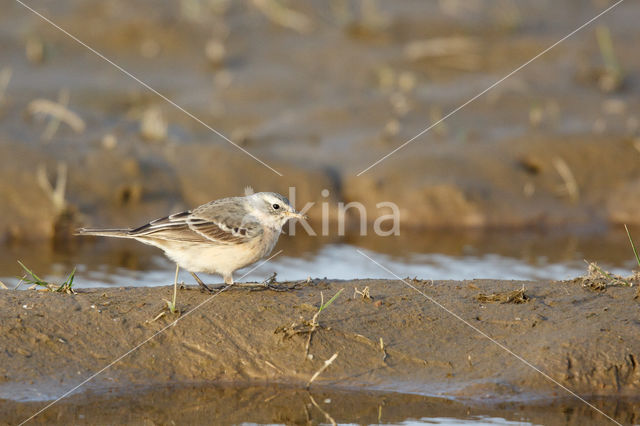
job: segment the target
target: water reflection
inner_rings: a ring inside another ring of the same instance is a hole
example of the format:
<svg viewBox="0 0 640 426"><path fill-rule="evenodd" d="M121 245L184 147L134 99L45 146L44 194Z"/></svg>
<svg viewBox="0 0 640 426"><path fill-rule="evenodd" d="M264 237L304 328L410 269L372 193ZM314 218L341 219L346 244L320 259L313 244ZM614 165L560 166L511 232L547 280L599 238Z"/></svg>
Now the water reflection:
<svg viewBox="0 0 640 426"><path fill-rule="evenodd" d="M582 274L586 267L584 260L594 261L616 273L627 274L634 268L634 258L624 231L618 229L603 233L595 233L516 231L473 232L449 231L406 233L398 237L350 236L343 238L296 236L283 235L277 247L283 249L283 254L244 279L259 281L275 271L281 280L300 280L309 276L348 279L371 277L391 278L392 276L359 254L356 249L361 250L401 276L415 276L425 279L462 279L485 278L508 279L568 279ZM55 281L65 277L74 266L78 266L77 286L130 285L166 285L173 280L174 266L156 249L131 241L100 239L75 239L65 247L54 247L48 244L4 246L0 258L0 278L9 286L15 285L21 272L17 259L21 261L39 274ZM210 277L209 281L219 282L219 277ZM637 235L639 230L631 230Z"/></svg>
<svg viewBox="0 0 640 426"><path fill-rule="evenodd" d="M208 424L212 422L220 424L329 424L333 421L342 424L403 424L407 425L426 424L550 424L577 425L594 424L604 420L597 412L579 401L566 400L540 404L506 403L492 406L440 398L427 397L409 394L321 389L306 390L276 386L229 387L204 385L192 386L151 387L144 389L129 389L125 391L89 391L73 395L59 402L34 419L35 423L80 424ZM0 417L10 424L23 420L45 405L44 401L14 402L4 400L0 407ZM631 403L616 401L593 401L599 408L625 423L635 418L637 408Z"/></svg>

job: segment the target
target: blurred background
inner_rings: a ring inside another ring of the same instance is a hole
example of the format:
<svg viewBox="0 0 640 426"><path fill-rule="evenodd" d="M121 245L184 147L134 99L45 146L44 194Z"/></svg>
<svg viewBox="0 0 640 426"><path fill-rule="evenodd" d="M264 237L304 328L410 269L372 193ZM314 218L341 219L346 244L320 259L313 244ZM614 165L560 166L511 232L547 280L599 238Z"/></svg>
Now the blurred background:
<svg viewBox="0 0 640 426"><path fill-rule="evenodd" d="M297 207L316 202L308 212L316 232L320 232L323 202L329 205L330 235L310 238L299 226L296 237L283 235L279 244L285 253L246 279L259 279L276 270L282 279L384 277L388 275L355 251L357 247L403 276L439 279L447 278L562 279L584 272L584 259L596 261L614 271L629 272L635 261L622 225L626 223L640 242L640 195L639 40L640 3L624 2L374 167L368 167L614 3L607 0L582 1L449 0L385 2L373 0L289 1L284 0L76 1L28 1L28 5L284 175L275 173L15 1L0 1L0 277L10 288L22 273L18 259L40 274L55 280L79 266L76 285L168 285L173 279L173 266L158 250L130 241L112 241L72 237L75 226L132 226L221 197L241 195L245 186L286 194L295 186ZM375 204L390 200L401 208L400 236L360 236L355 216L345 237L337 236L337 202L359 201L367 207L369 226L383 213Z"/></svg>

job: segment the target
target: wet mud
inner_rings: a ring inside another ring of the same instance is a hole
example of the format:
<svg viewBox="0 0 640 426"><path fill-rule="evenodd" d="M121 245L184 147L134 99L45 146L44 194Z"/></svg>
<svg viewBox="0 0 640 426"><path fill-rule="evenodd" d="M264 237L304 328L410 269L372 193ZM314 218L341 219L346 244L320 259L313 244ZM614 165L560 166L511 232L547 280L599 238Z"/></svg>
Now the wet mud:
<svg viewBox="0 0 640 426"><path fill-rule="evenodd" d="M638 295L635 287L612 285L597 290L579 280L560 282L519 282L482 280L433 282L408 279L423 295L399 281L372 280L332 281L315 279L309 282L278 284L297 288L283 292L234 288L213 296L190 287L179 291L177 305L182 315L162 313L172 287L81 289L74 295L34 291L3 291L0 300L0 380L0 393L6 407L23 406L22 413L56 398L126 352L153 336L149 341L94 378L69 399L81 403L83 391L122 393L140 386L158 390L170 386L260 386L276 384L303 389L327 360L337 353L335 360L310 383L311 390L328 388L332 391L384 391L453 399L474 404L529 403L565 399L567 392L479 332L486 334L561 384L584 397L611 399L620 403L637 398L640 384ZM325 302L341 289L345 291L316 317L316 327L310 327L323 297ZM517 300L505 296L518 291ZM55 411L64 414L64 403ZM623 415L638 415L632 409ZM112 398L103 393L98 398Z"/></svg>

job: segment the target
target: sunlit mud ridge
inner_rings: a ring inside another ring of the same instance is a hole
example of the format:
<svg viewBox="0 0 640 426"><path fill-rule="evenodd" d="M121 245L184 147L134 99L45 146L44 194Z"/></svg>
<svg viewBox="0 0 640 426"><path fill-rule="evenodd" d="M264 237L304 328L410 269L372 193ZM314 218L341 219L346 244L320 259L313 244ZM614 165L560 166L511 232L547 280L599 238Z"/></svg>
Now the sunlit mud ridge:
<svg viewBox="0 0 640 426"><path fill-rule="evenodd" d="M304 387L328 386L338 389L373 389L478 400L503 401L572 396L564 390L468 325L472 325L521 357L565 387L584 397L636 397L640 389L640 342L637 338L638 289L613 283L597 289L580 279L573 282L518 282L481 280L438 282L411 280L406 281L469 323L465 323L400 281L366 280L333 282L319 279L294 283L270 283L288 291L276 292L260 286L228 289L192 311L211 296L189 287L179 292L178 314L162 313L171 287L140 288L78 289L76 294L35 291L3 291L0 300L0 332L1 398L23 400L56 398L163 328L167 328L76 391L197 383L241 385L275 383Z"/></svg>

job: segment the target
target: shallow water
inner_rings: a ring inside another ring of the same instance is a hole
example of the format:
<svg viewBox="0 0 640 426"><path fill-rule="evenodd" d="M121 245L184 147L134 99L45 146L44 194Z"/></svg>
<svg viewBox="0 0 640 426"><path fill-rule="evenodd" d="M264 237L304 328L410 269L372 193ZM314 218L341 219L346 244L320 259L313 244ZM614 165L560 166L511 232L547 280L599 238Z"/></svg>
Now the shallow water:
<svg viewBox="0 0 640 426"><path fill-rule="evenodd" d="M34 423L101 424L106 423L137 424L151 422L155 424L204 424L214 418L228 424L329 424L333 420L340 424L467 425L599 424L605 419L582 403L569 400L546 401L528 404L490 404L482 405L449 399L397 393L335 390L321 388L308 390L276 386L226 387L203 385L135 389L125 392L106 391L78 393L57 403L34 419ZM24 420L43 407L45 402L14 403L5 400L0 412L11 413L5 420L12 421ZM602 409L611 412L626 408L623 403L612 401L594 401ZM618 419L623 422L629 418L620 418L618 411Z"/></svg>
<svg viewBox="0 0 640 426"><path fill-rule="evenodd" d="M314 238L302 235L294 237L283 236L274 253L281 249L282 253L267 263L252 271L257 264L236 272L234 277L239 281L262 281L276 271L279 280L303 280L308 277L338 279L382 278L409 277L438 280L460 280L486 278L513 280L556 280L571 279L581 275L587 270L585 260L597 262L600 266L613 273L627 275L637 266L626 235L622 230L612 230L607 232L585 233L538 233L530 231L470 232L439 232L417 233L404 237L376 237ZM21 261L40 276L53 282L63 281L73 268L78 267L74 284L78 287L122 286L158 286L173 283L175 266L157 249L132 241L100 239L75 239L72 244L62 247L20 245L2 248L0 279L10 288L17 285L22 272L16 260ZM180 279L189 285L194 281L185 271L181 271ZM206 282L221 282L218 276L208 276ZM390 270L392 274L363 255L369 257Z"/></svg>

